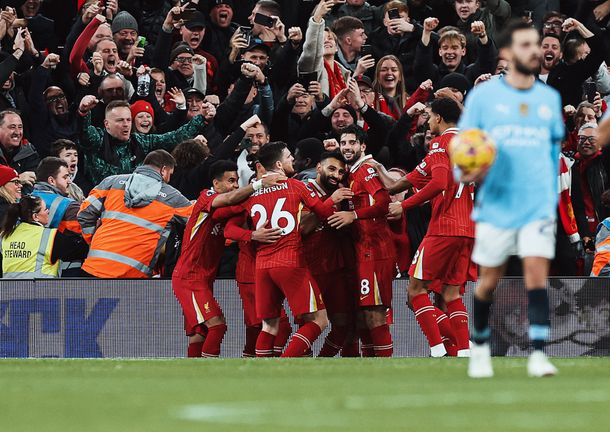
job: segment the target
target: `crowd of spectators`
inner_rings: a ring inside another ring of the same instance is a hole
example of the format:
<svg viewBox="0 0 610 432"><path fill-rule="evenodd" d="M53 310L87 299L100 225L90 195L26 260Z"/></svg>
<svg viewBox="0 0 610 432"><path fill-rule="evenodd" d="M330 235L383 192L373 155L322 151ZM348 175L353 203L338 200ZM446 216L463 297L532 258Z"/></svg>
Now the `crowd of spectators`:
<svg viewBox="0 0 610 432"><path fill-rule="evenodd" d="M251 162L258 149L272 141L284 141L294 155L298 179L313 178L321 153L338 148L339 131L356 123L367 132L366 149L377 160L400 174L412 170L423 159L431 134L426 129L425 113L411 117L410 106L446 96L462 104L472 86L491 79L501 79L509 64L494 39L508 19L523 19L540 30L543 56L539 79L561 92L567 131L560 163L557 256L552 269L555 275L589 275L593 266L597 228L610 213L610 150L603 146L610 135L603 120L610 94L610 1L579 0L377 0L259 0L77 0L0 0L0 219L15 203L26 202L27 208L50 212L46 226L88 242L97 228L95 199L80 205L92 191L106 190L107 176L139 174L129 186L155 181L174 186L186 200L196 199L200 191L211 186L210 165L221 158L237 162L240 185L247 184L254 173ZM180 236L180 221L167 215L166 226L153 243L154 255L146 259L154 266L142 274L167 276ZM429 211L426 206L407 212L406 223L397 229L397 243L410 245L399 252L403 268L425 234ZM88 252L77 238L69 262L60 263L62 276L77 275ZM231 276L234 266L236 247L229 244L220 275ZM111 234L127 245L142 241L138 236L118 230ZM165 152L146 157L159 149L173 154L171 170L160 162L169 160ZM596 264L596 274L601 274L610 258ZM610 230L600 230L602 244ZM113 272L99 272L110 278Z"/></svg>

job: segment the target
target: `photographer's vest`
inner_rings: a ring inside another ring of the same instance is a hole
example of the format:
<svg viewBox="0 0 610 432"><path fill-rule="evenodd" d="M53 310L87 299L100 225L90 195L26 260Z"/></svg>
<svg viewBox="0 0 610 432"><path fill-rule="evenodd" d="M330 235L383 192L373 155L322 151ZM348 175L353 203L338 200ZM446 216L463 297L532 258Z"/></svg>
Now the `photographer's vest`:
<svg viewBox="0 0 610 432"><path fill-rule="evenodd" d="M56 229L45 228L41 226L27 223L20 223L11 235L4 237L0 240L0 252L2 255L2 263L3 277L15 279L48 278L54 278L58 277L59 267L59 260L54 263L51 262L52 249L57 231Z"/></svg>

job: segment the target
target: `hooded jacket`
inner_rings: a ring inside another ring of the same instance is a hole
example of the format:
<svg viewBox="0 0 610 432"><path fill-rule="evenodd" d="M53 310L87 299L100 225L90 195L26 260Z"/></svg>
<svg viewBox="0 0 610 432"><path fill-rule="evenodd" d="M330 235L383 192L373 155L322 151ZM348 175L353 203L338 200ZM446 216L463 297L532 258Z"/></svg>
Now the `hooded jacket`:
<svg viewBox="0 0 610 432"><path fill-rule="evenodd" d="M152 166L139 166L133 174L112 176L105 179L93 189L87 199L82 203L78 218L85 240L91 245L89 253L82 267L87 273L100 278L146 278L151 277L161 255L173 224L185 224L192 210L192 204L178 191L164 182L159 172Z"/></svg>

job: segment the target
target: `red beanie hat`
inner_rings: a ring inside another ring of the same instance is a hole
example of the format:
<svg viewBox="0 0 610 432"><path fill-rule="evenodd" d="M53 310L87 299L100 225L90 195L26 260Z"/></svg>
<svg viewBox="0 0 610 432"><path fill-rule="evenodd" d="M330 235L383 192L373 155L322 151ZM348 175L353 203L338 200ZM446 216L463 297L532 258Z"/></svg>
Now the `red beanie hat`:
<svg viewBox="0 0 610 432"><path fill-rule="evenodd" d="M16 170L8 166L2 165L0 165L0 186L4 186L5 185L12 180L19 177L19 175Z"/></svg>
<svg viewBox="0 0 610 432"><path fill-rule="evenodd" d="M154 121L154 111L150 103L144 100L139 100L134 103L130 106L132 118L133 120L139 112L145 112L149 113L152 117L153 123Z"/></svg>

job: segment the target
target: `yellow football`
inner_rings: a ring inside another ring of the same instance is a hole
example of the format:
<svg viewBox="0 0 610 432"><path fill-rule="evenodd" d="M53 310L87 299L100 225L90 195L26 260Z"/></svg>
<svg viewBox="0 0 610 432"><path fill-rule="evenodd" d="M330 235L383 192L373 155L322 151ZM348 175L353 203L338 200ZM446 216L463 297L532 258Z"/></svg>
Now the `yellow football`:
<svg viewBox="0 0 610 432"><path fill-rule="evenodd" d="M496 148L495 143L491 137L485 132L479 129L469 129L461 132L452 139L449 146L449 155L453 164L458 166L464 174L467 174L487 169L493 164L496 154Z"/></svg>

